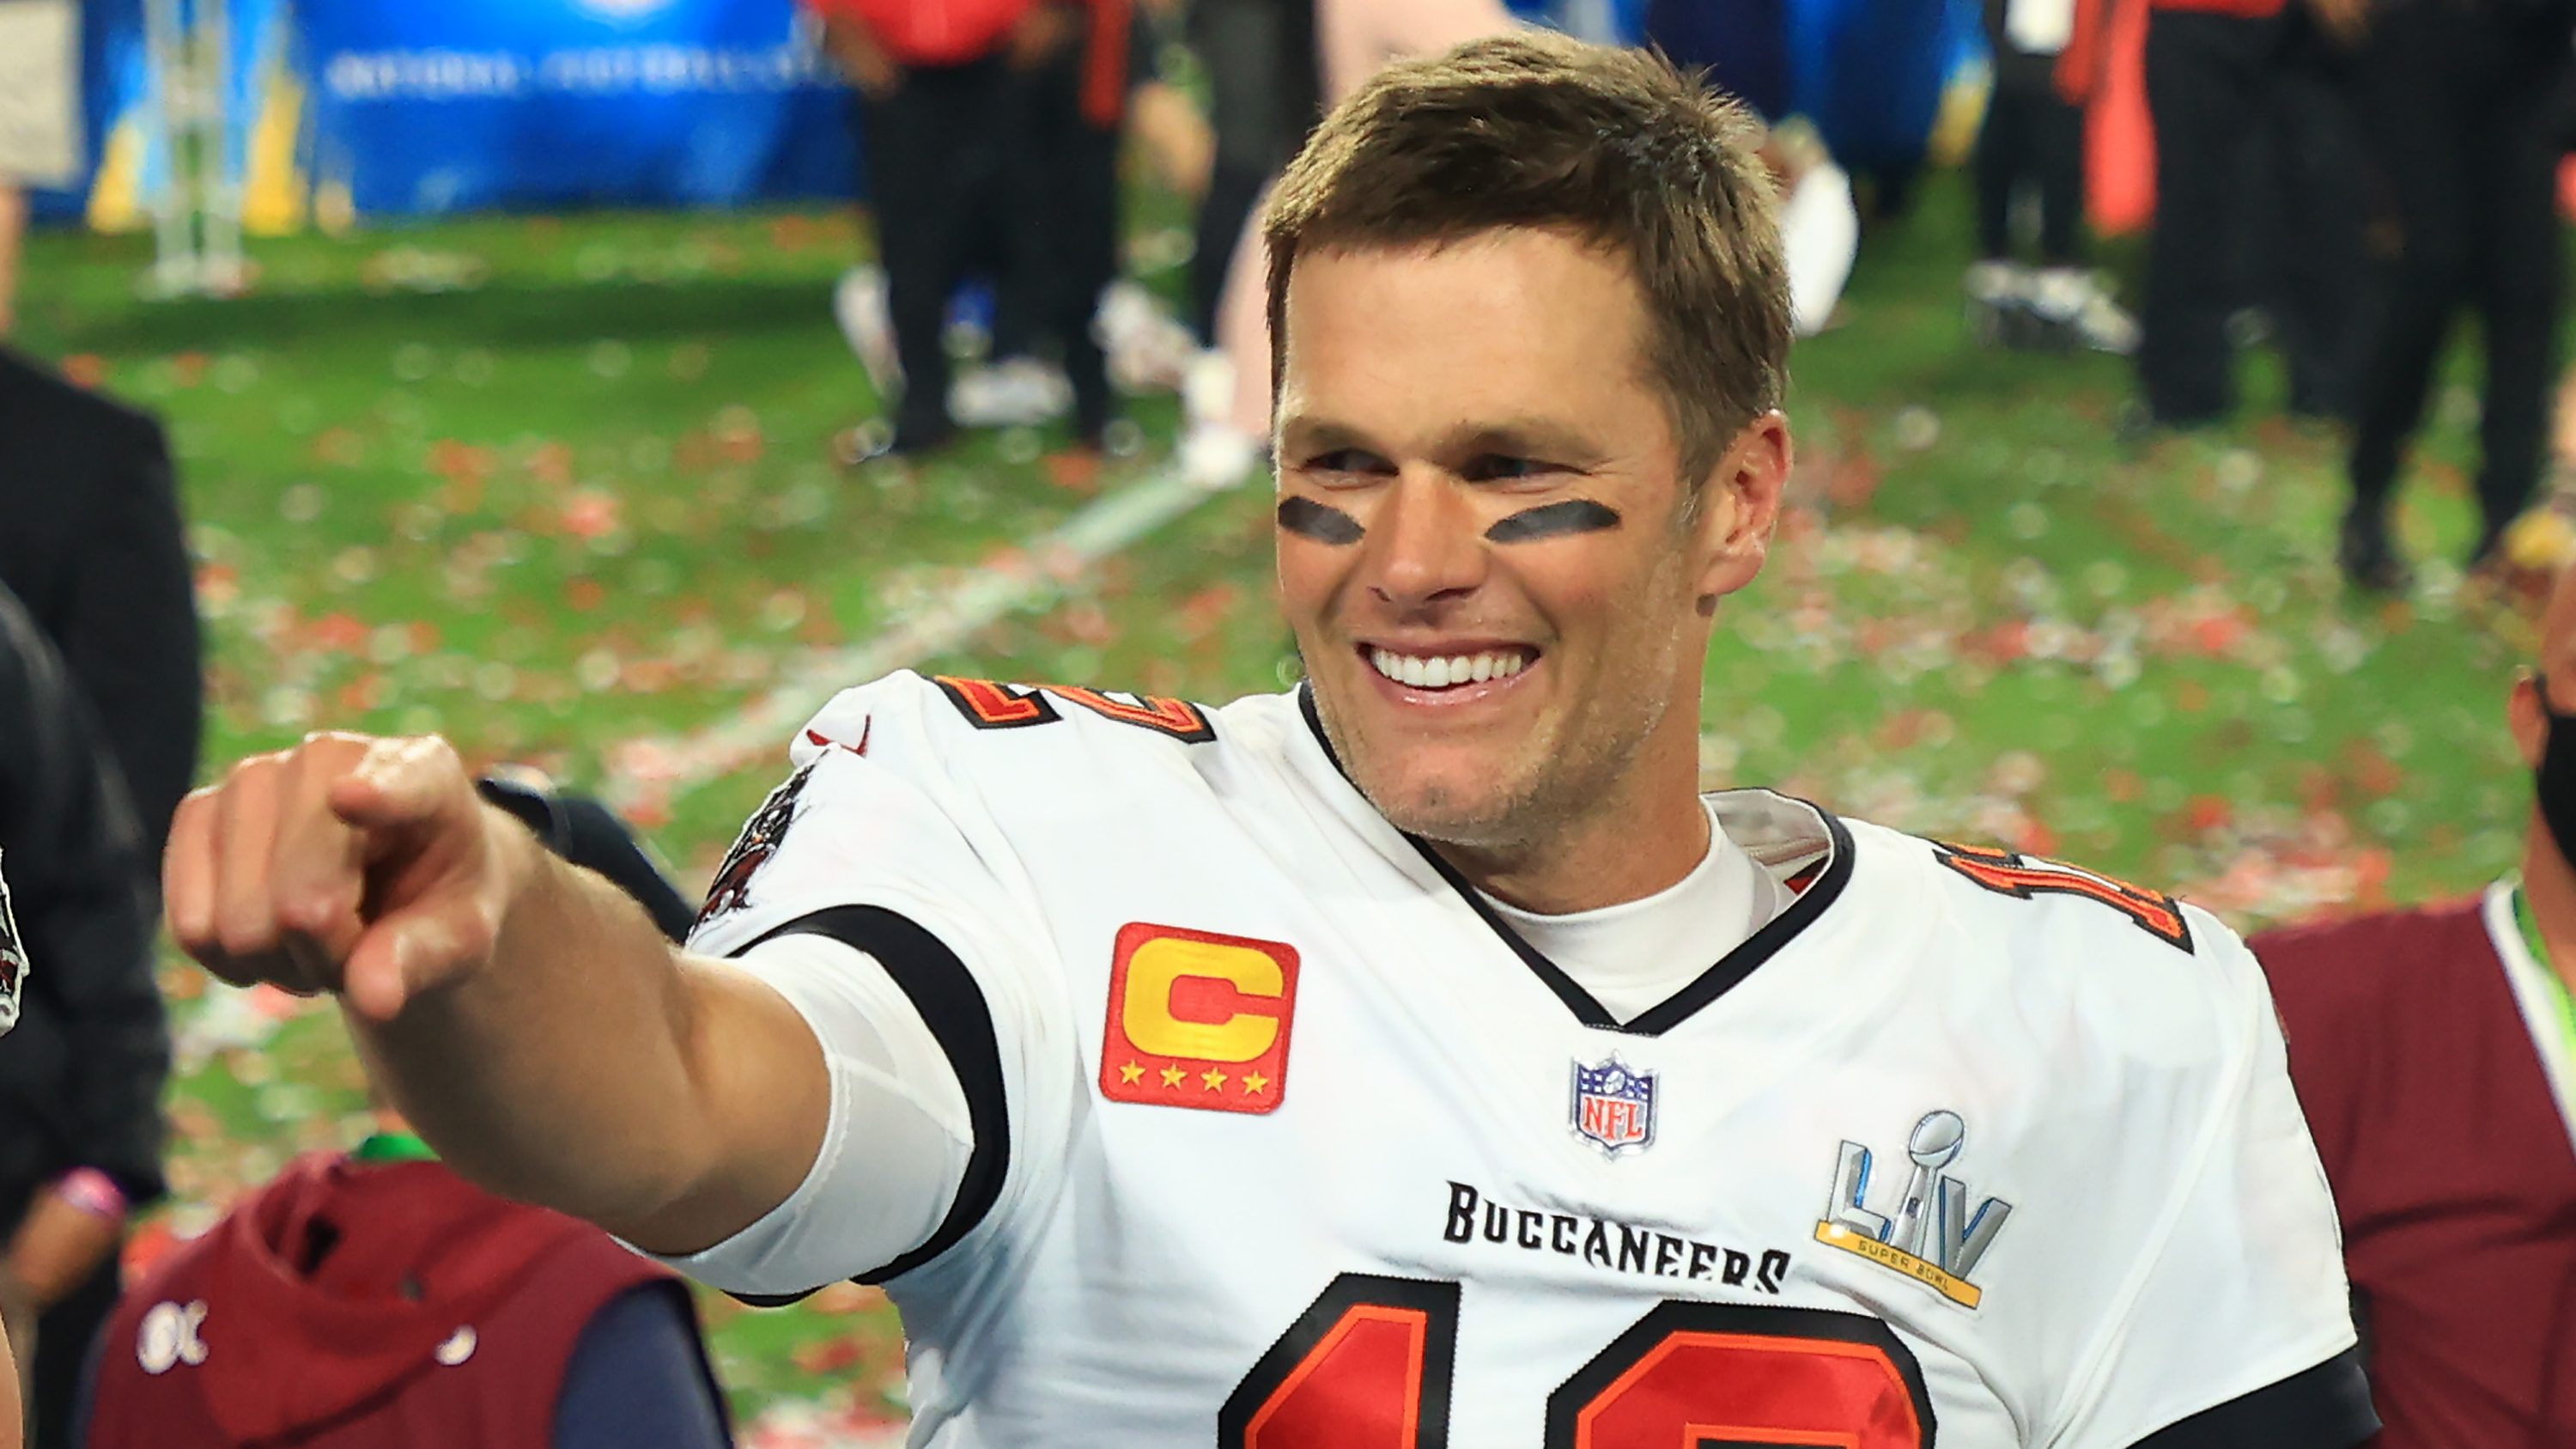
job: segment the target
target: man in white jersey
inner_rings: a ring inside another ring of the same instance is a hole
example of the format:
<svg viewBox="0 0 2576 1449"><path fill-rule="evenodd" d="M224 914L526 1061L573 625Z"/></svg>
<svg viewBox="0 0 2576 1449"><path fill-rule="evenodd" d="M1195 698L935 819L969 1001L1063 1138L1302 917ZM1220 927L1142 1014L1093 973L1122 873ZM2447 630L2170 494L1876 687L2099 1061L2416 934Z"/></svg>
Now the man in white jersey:
<svg viewBox="0 0 2576 1449"><path fill-rule="evenodd" d="M2055 863L1904 837L1765 791L1695 792L1702 664L1718 608L1763 562L1791 452L1779 405L1789 329L1771 195L1734 114L1649 57L1521 36L1394 67L1334 111L1283 181L1266 219L1278 368L1279 582L1308 683L1220 708L1083 688L893 674L825 706L720 874L688 950L667 950L618 892L549 861L516 824L481 808L443 743L330 736L244 764L182 813L167 874L175 932L218 975L340 995L378 1080L453 1165L502 1190L582 1215L744 1297L789 1296L846 1276L886 1284L907 1322L915 1445L1326 1446L2342 1447L2370 1433L2330 1205L2258 971L2222 925L2173 899Z"/></svg>

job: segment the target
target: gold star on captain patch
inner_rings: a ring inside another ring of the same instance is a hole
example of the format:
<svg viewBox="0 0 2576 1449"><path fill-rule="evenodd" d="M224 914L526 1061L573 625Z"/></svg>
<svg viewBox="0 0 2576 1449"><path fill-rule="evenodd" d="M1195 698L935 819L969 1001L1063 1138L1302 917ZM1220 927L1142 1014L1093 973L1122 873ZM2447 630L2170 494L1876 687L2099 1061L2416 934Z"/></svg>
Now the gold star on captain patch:
<svg viewBox="0 0 2576 1449"><path fill-rule="evenodd" d="M1206 1090L1213 1091L1220 1090L1227 1078L1227 1074L1219 1069L1212 1068L1200 1075Z"/></svg>
<svg viewBox="0 0 2576 1449"><path fill-rule="evenodd" d="M1244 1075L1242 1079L1243 1089L1247 1095L1258 1095L1266 1090L1270 1079L1258 1072L1252 1072Z"/></svg>
<svg viewBox="0 0 2576 1449"><path fill-rule="evenodd" d="M1166 1066L1159 1071L1164 1086L1178 1088L1187 1074L1177 1066Z"/></svg>
<svg viewBox="0 0 2576 1449"><path fill-rule="evenodd" d="M1144 1070L1140 1064L1131 1061L1120 1067L1120 1079L1123 1084L1133 1084L1140 1081Z"/></svg>

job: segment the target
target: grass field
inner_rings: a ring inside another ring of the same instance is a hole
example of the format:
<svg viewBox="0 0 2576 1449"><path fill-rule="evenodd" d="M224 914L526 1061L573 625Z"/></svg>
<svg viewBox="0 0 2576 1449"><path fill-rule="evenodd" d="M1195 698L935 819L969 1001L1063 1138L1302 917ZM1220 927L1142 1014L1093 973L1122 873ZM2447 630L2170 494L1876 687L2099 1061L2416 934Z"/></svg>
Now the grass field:
<svg viewBox="0 0 2576 1449"><path fill-rule="evenodd" d="M828 288L858 243L838 217L782 213L479 220L260 244L256 293L228 303L138 300L145 241L53 234L32 249L23 343L169 419L182 465L212 636L210 766L322 725L446 733L475 760L523 760L587 785L656 742L704 730L931 608L960 582L1029 568L1025 543L1092 501L1048 480L1042 434L989 436L922 470L839 471L826 442L872 403L828 316ZM2117 359L1977 353L1957 317L1965 196L1945 180L1916 216L1871 238L1839 326L1795 357L1796 503L1765 579L1729 606L1709 665L1704 763L1720 777L1783 786L1884 823L2043 850L2195 896L2241 924L2467 889L2501 872L2517 853L2527 789L2500 722L2506 680L2531 649L2529 622L2432 567L2413 602L2382 606L2345 595L2328 559L2340 494L2330 440L2264 419L2278 376L2254 359L2246 425L2125 453L2111 438L2128 371ZM922 664L1007 678L1078 681L1219 699L1292 681L1297 664L1270 602L1268 500L1257 487L1215 496L1038 609L1004 618ZM297 1150L347 1142L358 1129L359 1079L331 1014L215 987L175 963L165 972L182 1044L173 1204L161 1229L186 1233ZM849 1287L781 1313L708 1306L735 1406L773 1442L900 1415L900 1340L881 1298ZM775 776L781 757L644 799L649 832L694 886ZM2455 556L2471 533L2461 467L2469 445L2456 387L2410 494L2403 532L2419 555ZM1149 444L1101 482L1111 492L1157 467L1175 410L1161 397L1131 403Z"/></svg>

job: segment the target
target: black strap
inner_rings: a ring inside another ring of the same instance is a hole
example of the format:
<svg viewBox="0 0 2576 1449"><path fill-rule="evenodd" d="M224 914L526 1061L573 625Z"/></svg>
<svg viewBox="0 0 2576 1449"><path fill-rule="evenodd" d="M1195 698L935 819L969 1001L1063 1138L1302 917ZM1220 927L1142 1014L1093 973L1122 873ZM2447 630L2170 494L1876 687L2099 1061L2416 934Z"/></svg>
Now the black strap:
<svg viewBox="0 0 2576 1449"><path fill-rule="evenodd" d="M572 864L601 874L644 908L664 935L675 943L685 939L697 912L665 875L628 824L601 802L581 794L536 788L512 779L488 776L476 782L481 798L524 823L550 851Z"/></svg>
<svg viewBox="0 0 2576 1449"><path fill-rule="evenodd" d="M901 1275L946 1251L980 1223L999 1197L1009 1162L1009 1125L996 1031L983 990L955 953L935 935L899 913L877 907L846 905L811 913L769 931L734 955L781 936L810 933L836 940L876 959L920 1014L956 1072L967 1102L972 1147L957 1194L945 1219L924 1244L853 1281L874 1285Z"/></svg>
<svg viewBox="0 0 2576 1449"><path fill-rule="evenodd" d="M2377 1433L2381 1425L2372 1405L2358 1349L2350 1349L2309 1369L2203 1411L2141 1440L2133 1449L2348 1449Z"/></svg>

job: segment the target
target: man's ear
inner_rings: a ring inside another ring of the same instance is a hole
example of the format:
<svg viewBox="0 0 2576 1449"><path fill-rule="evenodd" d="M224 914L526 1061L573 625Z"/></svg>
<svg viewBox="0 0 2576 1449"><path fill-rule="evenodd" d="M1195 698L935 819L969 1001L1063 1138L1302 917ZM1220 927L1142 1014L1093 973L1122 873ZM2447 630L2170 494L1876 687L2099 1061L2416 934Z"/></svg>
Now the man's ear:
<svg viewBox="0 0 2576 1449"><path fill-rule="evenodd" d="M1752 582L1766 558L1794 455L1786 417L1776 409L1760 414L1739 432L1708 477L1700 481L1701 505L1695 524L1695 540L1699 562L1695 591L1705 607Z"/></svg>
<svg viewBox="0 0 2576 1449"><path fill-rule="evenodd" d="M2527 768L2537 770L2546 747L2550 725L2547 714L2543 707L2536 677L2527 670L2517 675L2508 697L2508 726L2519 753Z"/></svg>

